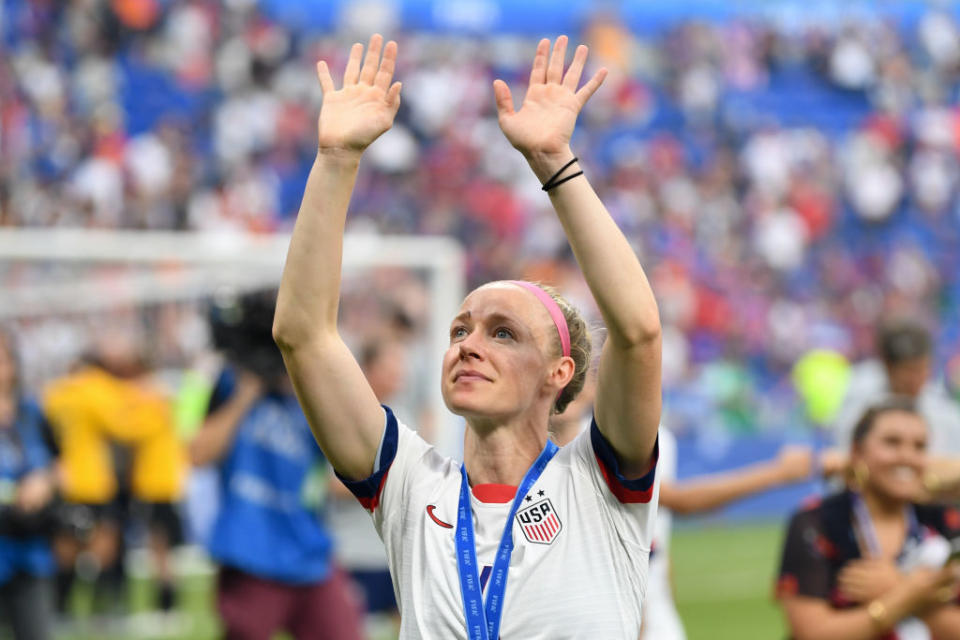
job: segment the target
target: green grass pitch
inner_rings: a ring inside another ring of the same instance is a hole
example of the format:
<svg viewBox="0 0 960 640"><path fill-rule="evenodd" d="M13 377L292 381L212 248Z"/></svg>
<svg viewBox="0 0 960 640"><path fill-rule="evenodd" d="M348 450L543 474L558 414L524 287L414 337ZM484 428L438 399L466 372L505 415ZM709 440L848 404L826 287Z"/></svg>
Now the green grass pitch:
<svg viewBox="0 0 960 640"><path fill-rule="evenodd" d="M685 523L674 531L672 558L675 589L678 607L690 640L768 640L786 638L781 614L772 598L772 593L782 534L782 524L718 525L714 523ZM172 640L212 640L218 637L218 626L213 608L213 583L210 576L194 576L181 581L178 600L182 627L180 632L149 632L152 625L148 619L134 632L122 625L99 626L94 620L71 624L71 629L57 634L58 640L141 640L149 638ZM148 609L153 590L147 581L135 580L130 583L128 609L135 612ZM89 597L81 592L74 598L80 613L90 607L82 601ZM381 635L375 640L385 640Z"/></svg>
<svg viewBox="0 0 960 640"><path fill-rule="evenodd" d="M690 640L773 640L787 637L781 613L773 598L773 591L785 523L726 526L687 526L675 530L672 545L673 574L678 608Z"/></svg>

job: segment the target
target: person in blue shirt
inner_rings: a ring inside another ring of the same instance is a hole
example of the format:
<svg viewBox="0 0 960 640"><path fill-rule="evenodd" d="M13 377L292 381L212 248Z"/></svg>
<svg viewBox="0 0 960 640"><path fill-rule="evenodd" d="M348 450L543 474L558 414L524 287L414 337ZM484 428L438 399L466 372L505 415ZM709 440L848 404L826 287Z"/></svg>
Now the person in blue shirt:
<svg viewBox="0 0 960 640"><path fill-rule="evenodd" d="M50 541L54 525L54 505L55 487L51 456L45 437L45 419L37 403L23 394L20 384L17 360L11 335L0 331L0 616L0 628L10 627L16 640L43 640L51 637L51 624L54 608L52 578L56 567Z"/></svg>
<svg viewBox="0 0 960 640"><path fill-rule="evenodd" d="M285 630L298 640L318 639L351 640L362 638L362 618L360 604L345 573L333 562L333 544L319 513L321 491L315 483L328 477L323 456L314 439L277 353L273 362L270 357L243 363L229 362L216 381L204 424L190 445L191 459L195 465L218 464L221 505L207 545L212 557L221 565L217 587L217 604L228 638L269 640L276 631Z"/></svg>

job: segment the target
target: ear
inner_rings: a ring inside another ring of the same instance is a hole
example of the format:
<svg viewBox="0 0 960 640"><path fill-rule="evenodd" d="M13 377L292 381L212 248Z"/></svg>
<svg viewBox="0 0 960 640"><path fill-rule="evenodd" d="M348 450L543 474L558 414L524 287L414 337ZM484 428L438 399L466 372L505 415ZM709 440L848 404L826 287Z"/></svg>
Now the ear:
<svg viewBox="0 0 960 640"><path fill-rule="evenodd" d="M564 356L556 363L551 371L548 379L557 386L558 390L562 389L567 386L574 376L575 372L575 363L572 357L568 356Z"/></svg>

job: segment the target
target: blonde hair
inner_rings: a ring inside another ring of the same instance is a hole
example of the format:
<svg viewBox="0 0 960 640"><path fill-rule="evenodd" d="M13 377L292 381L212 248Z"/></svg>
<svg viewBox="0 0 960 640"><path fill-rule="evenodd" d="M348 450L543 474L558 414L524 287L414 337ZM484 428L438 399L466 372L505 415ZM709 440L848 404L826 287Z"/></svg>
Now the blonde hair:
<svg viewBox="0 0 960 640"><path fill-rule="evenodd" d="M564 316L567 323L570 339L570 356L573 360L575 365L574 375L558 396L551 409L551 414L557 414L562 413L584 388L591 363L592 349L592 338L589 326L582 314L553 287L539 283L533 282L547 293L557 304ZM555 356L562 356L562 348L560 342L559 335L555 334L552 340Z"/></svg>

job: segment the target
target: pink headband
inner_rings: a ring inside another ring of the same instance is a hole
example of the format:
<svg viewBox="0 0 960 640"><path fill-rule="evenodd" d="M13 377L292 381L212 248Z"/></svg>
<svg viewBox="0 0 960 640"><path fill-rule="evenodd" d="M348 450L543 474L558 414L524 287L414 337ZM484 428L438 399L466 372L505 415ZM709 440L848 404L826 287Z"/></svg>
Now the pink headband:
<svg viewBox="0 0 960 640"><path fill-rule="evenodd" d="M518 280L510 280L508 282L526 289L534 294L541 302L549 313L554 322L559 334L563 356L570 356L570 338L568 326L564 315L558 304L548 293L538 286L530 282Z"/></svg>

